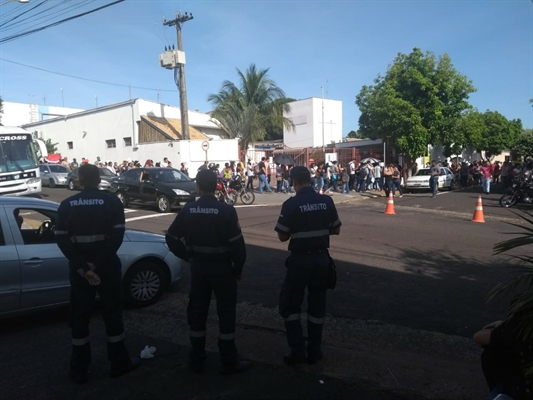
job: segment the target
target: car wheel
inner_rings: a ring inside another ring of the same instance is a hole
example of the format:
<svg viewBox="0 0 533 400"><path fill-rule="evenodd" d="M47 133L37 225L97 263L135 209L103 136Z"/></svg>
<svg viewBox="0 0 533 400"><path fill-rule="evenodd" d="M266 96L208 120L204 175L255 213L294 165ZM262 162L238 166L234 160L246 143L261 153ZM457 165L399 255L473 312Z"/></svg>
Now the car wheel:
<svg viewBox="0 0 533 400"><path fill-rule="evenodd" d="M125 193L118 191L120 192L116 192L116 196L121 202L124 208L128 207L127 206L127 200L124 194Z"/></svg>
<svg viewBox="0 0 533 400"><path fill-rule="evenodd" d="M71 180L68 182L68 186L69 190L75 190L75 185L73 180Z"/></svg>
<svg viewBox="0 0 533 400"><path fill-rule="evenodd" d="M169 198L164 195L160 195L157 199L157 210L162 213L164 213L169 212L171 208L170 205Z"/></svg>
<svg viewBox="0 0 533 400"><path fill-rule="evenodd" d="M55 181L53 179L49 179L49 186L50 188L54 188L55 186Z"/></svg>
<svg viewBox="0 0 533 400"><path fill-rule="evenodd" d="M156 263L148 260L146 261L141 261L133 265L127 272L123 280L124 295L125 303L132 307L144 307L152 304L156 302L165 290L167 286L167 278L162 268Z"/></svg>

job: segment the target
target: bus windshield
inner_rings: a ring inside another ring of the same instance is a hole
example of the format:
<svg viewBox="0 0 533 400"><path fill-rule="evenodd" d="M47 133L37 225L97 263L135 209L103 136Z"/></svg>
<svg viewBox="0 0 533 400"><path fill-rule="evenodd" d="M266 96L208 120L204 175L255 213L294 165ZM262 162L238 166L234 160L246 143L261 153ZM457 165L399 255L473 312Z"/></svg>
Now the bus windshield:
<svg viewBox="0 0 533 400"><path fill-rule="evenodd" d="M38 163L33 146L31 136L29 135L15 135L9 136L0 136L0 173L9 172L13 172L37 168Z"/></svg>

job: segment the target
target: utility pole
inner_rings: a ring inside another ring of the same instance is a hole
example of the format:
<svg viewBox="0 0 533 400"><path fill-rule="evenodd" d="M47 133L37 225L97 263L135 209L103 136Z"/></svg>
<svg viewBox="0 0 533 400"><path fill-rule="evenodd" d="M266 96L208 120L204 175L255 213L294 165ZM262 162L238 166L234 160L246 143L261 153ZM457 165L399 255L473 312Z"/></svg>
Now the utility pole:
<svg viewBox="0 0 533 400"><path fill-rule="evenodd" d="M188 110L186 90L185 71L185 62L178 64L177 68L178 72L178 81L177 81L180 97L180 110L181 114L182 136L182 140L190 140L188 118ZM189 15L186 11L183 15L180 10L176 15L176 19L168 21L163 18L163 24L166 26L176 26L178 51L183 53L182 36L181 29L183 23L193 19L192 13Z"/></svg>
<svg viewBox="0 0 533 400"><path fill-rule="evenodd" d="M324 157L325 155L325 128L324 123L325 125L324 116L324 87L322 87L322 129L323 149Z"/></svg>

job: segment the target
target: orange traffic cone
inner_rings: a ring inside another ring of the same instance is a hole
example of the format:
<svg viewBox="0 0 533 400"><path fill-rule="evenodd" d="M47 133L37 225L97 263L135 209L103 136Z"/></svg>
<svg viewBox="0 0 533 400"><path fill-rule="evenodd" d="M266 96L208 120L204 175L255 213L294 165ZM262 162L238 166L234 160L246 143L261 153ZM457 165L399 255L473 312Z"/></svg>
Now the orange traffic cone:
<svg viewBox="0 0 533 400"><path fill-rule="evenodd" d="M384 214L393 215L395 215L394 205L393 194L391 190L389 193L389 196L386 208Z"/></svg>
<svg viewBox="0 0 533 400"><path fill-rule="evenodd" d="M472 223L473 222L485 223L483 209L482 203L482 199L481 194L478 198L477 203L474 214L472 219Z"/></svg>

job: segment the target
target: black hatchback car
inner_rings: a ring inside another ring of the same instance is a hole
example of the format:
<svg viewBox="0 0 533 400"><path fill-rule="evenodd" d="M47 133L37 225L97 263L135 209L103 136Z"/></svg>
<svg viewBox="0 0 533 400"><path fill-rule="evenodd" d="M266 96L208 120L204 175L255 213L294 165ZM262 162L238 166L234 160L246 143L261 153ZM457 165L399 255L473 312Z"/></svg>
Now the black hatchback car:
<svg viewBox="0 0 533 400"><path fill-rule="evenodd" d="M196 194L196 184L187 176L176 169L170 168L135 168L124 172L118 177L112 180L110 192L115 194L122 202L125 208L130 203L135 203L145 205L156 205L158 212L170 212L173 207L180 207L195 200Z"/></svg>

